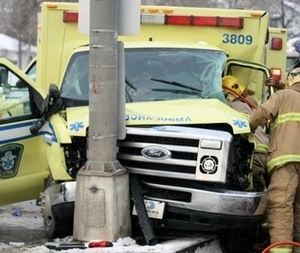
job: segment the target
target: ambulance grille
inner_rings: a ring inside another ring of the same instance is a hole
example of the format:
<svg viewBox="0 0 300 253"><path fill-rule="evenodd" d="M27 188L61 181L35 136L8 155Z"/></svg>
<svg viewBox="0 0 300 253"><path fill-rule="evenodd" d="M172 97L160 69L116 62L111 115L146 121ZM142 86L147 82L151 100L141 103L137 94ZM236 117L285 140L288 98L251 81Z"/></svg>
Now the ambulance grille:
<svg viewBox="0 0 300 253"><path fill-rule="evenodd" d="M170 138L153 136L137 135L127 135L125 141L120 142L118 158L122 165L126 167L128 166L136 168L142 168L151 170L156 171L160 171L179 172L186 173L195 174L196 166L182 165L176 164L175 162L165 163L159 160L149 161L139 161L142 156L142 149L146 146L154 145L164 147L167 145L180 146L182 151L172 151L172 159L178 159L183 160L192 161L196 163L197 159L197 152L191 153L189 148L192 147L198 148L199 140L195 140L179 138Z"/></svg>
<svg viewBox="0 0 300 253"><path fill-rule="evenodd" d="M212 150L201 148L200 140L204 139L214 139L223 143L228 142L229 133L214 130L200 129L185 127L166 126L161 129L137 128L127 128L127 132L125 140L119 141L118 146L119 147L118 158L119 162L132 173L160 177L165 177L189 180L194 180L204 178L204 180L215 180L215 182L225 181L226 168L222 168L224 172L209 177L212 179L208 179L207 174L215 173L222 166L226 166L223 158L223 164L219 164L224 154L228 152L227 144L217 150ZM203 168L203 159L207 161L205 166L214 166Z"/></svg>

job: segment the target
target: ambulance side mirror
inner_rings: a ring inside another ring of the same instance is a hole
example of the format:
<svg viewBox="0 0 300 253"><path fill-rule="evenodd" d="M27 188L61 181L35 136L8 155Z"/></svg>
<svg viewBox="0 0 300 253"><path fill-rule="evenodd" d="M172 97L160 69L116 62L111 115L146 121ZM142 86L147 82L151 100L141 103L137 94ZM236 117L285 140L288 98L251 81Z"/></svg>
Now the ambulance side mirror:
<svg viewBox="0 0 300 253"><path fill-rule="evenodd" d="M45 99L42 106L42 114L47 113L47 111L49 111L51 107L55 104L57 100L61 99L60 97L60 93L58 87L54 84L50 84L48 91L47 97Z"/></svg>
<svg viewBox="0 0 300 253"><path fill-rule="evenodd" d="M36 135L46 122L49 121L50 117L54 114L59 110L63 103L63 102L60 96L60 93L57 86L54 84L50 84L47 97L45 99L43 103L42 110L42 117L38 119L37 120L30 128L30 131L32 135Z"/></svg>

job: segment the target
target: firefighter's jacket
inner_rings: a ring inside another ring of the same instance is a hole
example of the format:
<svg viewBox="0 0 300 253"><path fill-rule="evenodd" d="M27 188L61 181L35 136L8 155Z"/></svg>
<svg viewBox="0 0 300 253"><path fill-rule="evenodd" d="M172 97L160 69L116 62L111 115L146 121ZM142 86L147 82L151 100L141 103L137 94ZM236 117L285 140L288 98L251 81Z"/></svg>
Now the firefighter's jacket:
<svg viewBox="0 0 300 253"><path fill-rule="evenodd" d="M274 169L280 167L289 162L300 162L300 88L300 81L291 87L288 87L273 94L271 96L268 100L258 107L258 109L252 112L249 119L249 123L252 130L256 129L258 126L262 126L269 120L271 124L270 127L270 145L268 155L267 169L270 173Z"/></svg>
<svg viewBox="0 0 300 253"><path fill-rule="evenodd" d="M258 126L255 131L254 134L255 139L256 143L255 152L266 154L267 154L269 147L269 138L262 126ZM231 101L227 101L227 104L233 108L234 109L245 114L249 117L253 110L247 103L242 100L238 98L234 99L236 100ZM248 96L246 98L253 104L257 105L257 103L252 97Z"/></svg>

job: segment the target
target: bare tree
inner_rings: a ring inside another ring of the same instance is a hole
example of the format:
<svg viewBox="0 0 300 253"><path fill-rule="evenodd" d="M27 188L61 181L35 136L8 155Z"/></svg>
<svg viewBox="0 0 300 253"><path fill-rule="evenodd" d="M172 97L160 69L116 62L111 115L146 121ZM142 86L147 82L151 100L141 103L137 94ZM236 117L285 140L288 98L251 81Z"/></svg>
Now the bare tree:
<svg viewBox="0 0 300 253"><path fill-rule="evenodd" d="M23 66L22 65L22 50L25 45L35 45L36 43L37 20L37 16L39 5L35 0L28 0L24 1L13 0L5 1L1 0L1 18L2 24L1 31L10 36L18 39L19 43L18 48L19 55L18 60L19 67Z"/></svg>

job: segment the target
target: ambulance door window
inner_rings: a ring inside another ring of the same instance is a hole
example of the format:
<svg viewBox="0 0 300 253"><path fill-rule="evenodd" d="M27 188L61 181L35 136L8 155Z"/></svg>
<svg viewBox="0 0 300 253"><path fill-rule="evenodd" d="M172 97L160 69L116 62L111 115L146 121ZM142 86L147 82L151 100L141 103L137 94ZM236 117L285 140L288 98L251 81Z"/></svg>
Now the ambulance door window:
<svg viewBox="0 0 300 253"><path fill-rule="evenodd" d="M29 90L26 84L21 80L13 73L6 68L0 66L0 121L9 119L26 115L31 115L31 112L29 98Z"/></svg>

